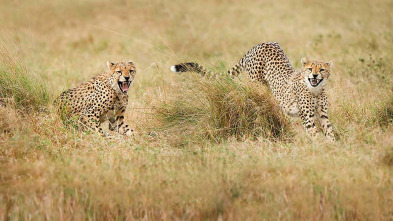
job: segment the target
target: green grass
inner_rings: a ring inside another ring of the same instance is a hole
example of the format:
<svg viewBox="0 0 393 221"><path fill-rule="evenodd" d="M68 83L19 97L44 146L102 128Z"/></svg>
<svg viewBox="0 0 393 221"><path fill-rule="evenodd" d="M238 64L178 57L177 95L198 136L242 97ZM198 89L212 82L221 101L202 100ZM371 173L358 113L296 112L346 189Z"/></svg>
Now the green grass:
<svg viewBox="0 0 393 221"><path fill-rule="evenodd" d="M3 35L0 41L0 54L1 58L0 63L0 99L15 106L19 109L23 109L24 111L33 110L41 110L47 106L50 101L50 97L45 82L35 74L29 68L22 58L18 56L16 46L6 40L8 40Z"/></svg>

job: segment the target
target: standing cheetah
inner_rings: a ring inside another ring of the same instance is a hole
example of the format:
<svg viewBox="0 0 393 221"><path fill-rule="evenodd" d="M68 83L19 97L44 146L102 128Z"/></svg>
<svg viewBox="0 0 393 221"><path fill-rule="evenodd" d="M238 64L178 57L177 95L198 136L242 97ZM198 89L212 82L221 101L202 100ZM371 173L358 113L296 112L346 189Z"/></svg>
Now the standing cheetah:
<svg viewBox="0 0 393 221"><path fill-rule="evenodd" d="M332 64L331 62L310 61L306 58L301 59L302 69L298 72L295 71L284 52L276 42L269 42L256 45L242 57L238 63L227 72L231 77L236 76L244 70L247 72L249 77L253 80L268 84L275 98L278 102L283 112L288 115L293 117L300 116L307 133L313 137L317 134L315 122L316 117L320 122L325 135L329 140L334 141L335 139L328 116L328 103L326 93L324 88L329 77ZM196 63L188 62L190 63L183 63L172 66L171 70L175 72L184 72L191 71L196 72L204 76L215 76L222 73L215 73L207 70L202 66Z"/></svg>
<svg viewBox="0 0 393 221"><path fill-rule="evenodd" d="M63 92L55 101L59 112L67 117L76 116L80 123L90 129L97 131L102 135L106 135L103 131L101 124L107 120L109 120L109 131L115 131L123 135L131 136L133 131L128 124L124 123L124 115L128 102L128 90L134 80L136 73L135 64L131 61L119 62L117 63L107 62L108 71L98 75L88 82L82 84L75 88Z"/></svg>

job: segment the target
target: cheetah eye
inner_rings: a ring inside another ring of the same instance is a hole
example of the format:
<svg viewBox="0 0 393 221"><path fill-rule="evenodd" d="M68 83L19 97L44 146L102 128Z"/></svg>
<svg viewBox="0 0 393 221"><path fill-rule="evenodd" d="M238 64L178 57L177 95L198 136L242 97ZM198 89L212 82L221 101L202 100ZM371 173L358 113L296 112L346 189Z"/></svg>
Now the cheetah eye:
<svg viewBox="0 0 393 221"><path fill-rule="evenodd" d="M321 70L320 68L320 72L322 72L326 70L322 68Z"/></svg>
<svg viewBox="0 0 393 221"><path fill-rule="evenodd" d="M117 71L117 73L121 74L123 72L121 71Z"/></svg>
<svg viewBox="0 0 393 221"><path fill-rule="evenodd" d="M130 74L132 74L134 71L135 70L130 70Z"/></svg>
<svg viewBox="0 0 393 221"><path fill-rule="evenodd" d="M312 72L312 68L308 68L308 71Z"/></svg>

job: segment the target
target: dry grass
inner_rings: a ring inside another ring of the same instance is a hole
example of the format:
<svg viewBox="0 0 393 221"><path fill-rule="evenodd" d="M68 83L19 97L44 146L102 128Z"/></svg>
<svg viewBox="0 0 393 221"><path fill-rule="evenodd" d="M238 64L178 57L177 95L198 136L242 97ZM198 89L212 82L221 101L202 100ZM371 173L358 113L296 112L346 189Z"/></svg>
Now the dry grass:
<svg viewBox="0 0 393 221"><path fill-rule="evenodd" d="M185 145L191 142L196 143L208 139L218 142L225 140L231 137L239 139L248 139L263 138L275 141L282 141L287 140L293 135L290 131L290 124L286 117L279 111L279 107L272 98L266 86L254 84L246 80L236 82L228 77L222 77L215 79L206 79L199 76L193 76L192 78L179 82L175 87L178 89L173 94L167 95L169 99L161 101L156 108L155 116L161 123L160 133L166 134L170 140L175 141L170 144L175 145Z"/></svg>
<svg viewBox="0 0 393 221"><path fill-rule="evenodd" d="M10 43L2 44L1 95L12 99L15 105L4 107L0 104L0 219L27 220L89 219L210 220L218 219L283 220L305 219L332 220L393 220L392 122L391 113L393 59L392 2L387 0L373 1L229 1L133 1L119 0L111 2L100 0L64 1L0 1L0 26ZM312 141L307 137L298 120L291 120L288 131L279 113L268 113L275 108L263 86L256 88L245 79L206 81L194 75L175 75L169 71L169 65L190 60L196 61L214 70L223 70L232 66L252 46L263 41L278 41L295 67L299 67L301 57L333 61L335 65L327 90L330 101L331 120L339 141L332 145L321 136ZM139 133L134 139L107 140L97 135L66 128L48 103L62 91L90 78L104 68L107 60L115 61L133 59L140 70L130 93L130 104L125 117ZM276 116L278 121L266 122L266 116ZM148 136L148 132L156 132L157 136ZM13 62L4 64L4 58ZM46 112L38 111L45 106Z"/></svg>
<svg viewBox="0 0 393 221"><path fill-rule="evenodd" d="M387 98L381 106L380 104L377 114L377 119L381 126L387 126L392 125L393 121L393 90L392 90L387 94Z"/></svg>

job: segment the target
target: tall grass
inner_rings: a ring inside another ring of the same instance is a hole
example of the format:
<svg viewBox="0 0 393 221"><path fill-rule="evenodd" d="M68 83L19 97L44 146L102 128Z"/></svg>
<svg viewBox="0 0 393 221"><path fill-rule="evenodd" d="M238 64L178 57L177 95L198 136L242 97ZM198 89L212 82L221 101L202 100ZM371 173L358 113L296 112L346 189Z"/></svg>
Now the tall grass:
<svg viewBox="0 0 393 221"><path fill-rule="evenodd" d="M291 137L290 125L288 119L283 115L266 86L253 83L247 80L234 80L228 77L223 77L212 79L202 78L198 76L194 76L190 82L183 82L175 86L177 94L172 97L168 100L164 101L156 108L157 112L157 117L162 121L162 129L171 134L176 134L187 139L199 137L201 139L207 138L219 142L230 137L234 137L238 139L254 139L258 137L265 138L271 140L286 140Z"/></svg>
<svg viewBox="0 0 393 221"><path fill-rule="evenodd" d="M18 109L27 111L32 109L36 110L40 110L48 104L50 97L45 82L28 67L21 55L22 51L4 35L0 35L0 99L5 103L13 103Z"/></svg>

